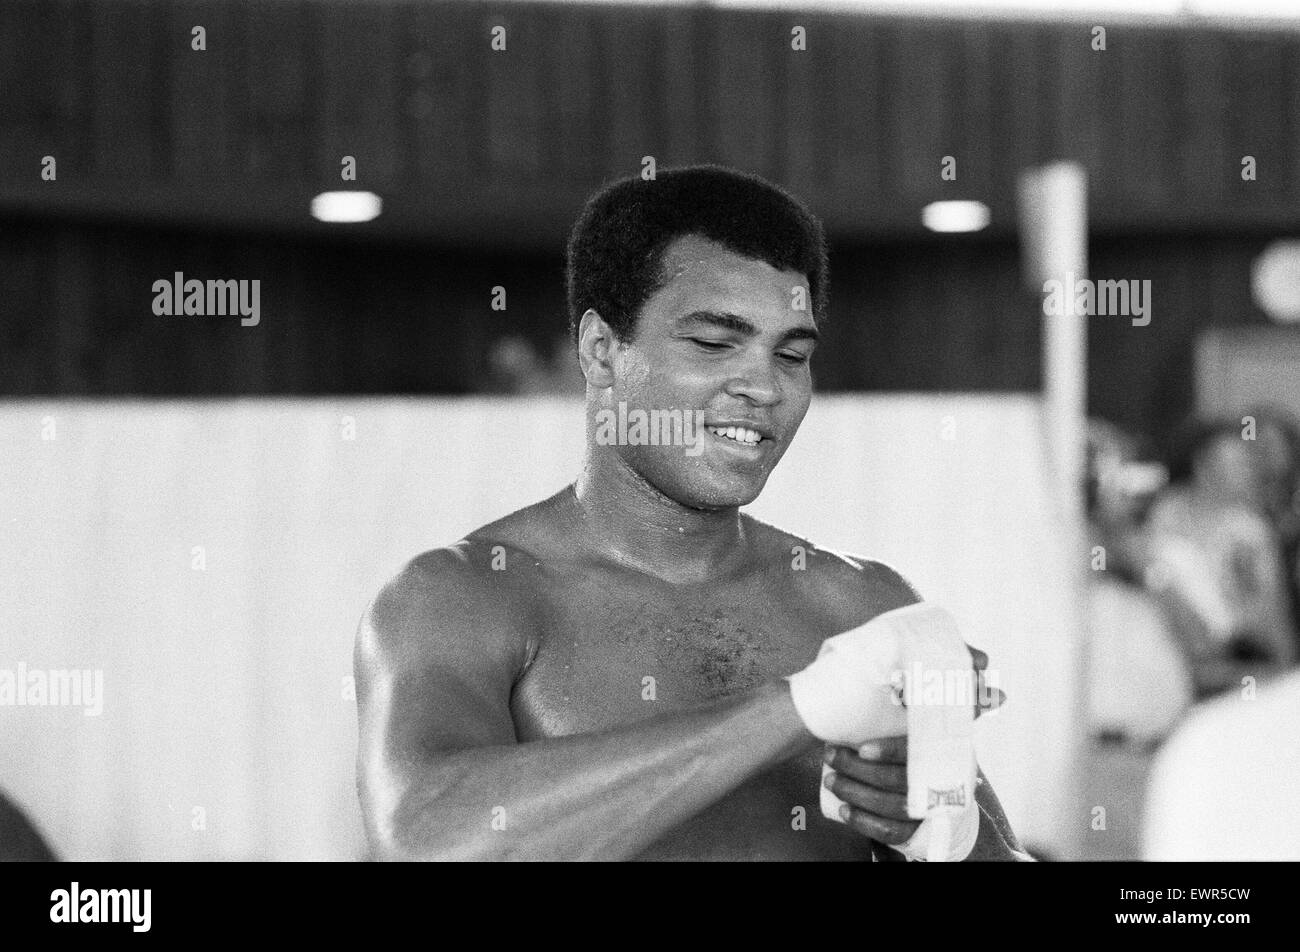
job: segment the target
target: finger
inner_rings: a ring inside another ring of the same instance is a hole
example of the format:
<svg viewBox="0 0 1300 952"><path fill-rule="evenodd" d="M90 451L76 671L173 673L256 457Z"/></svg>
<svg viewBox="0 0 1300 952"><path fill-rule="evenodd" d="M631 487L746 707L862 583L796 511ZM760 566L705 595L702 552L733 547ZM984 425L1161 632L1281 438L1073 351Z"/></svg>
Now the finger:
<svg viewBox="0 0 1300 952"><path fill-rule="evenodd" d="M848 748L832 747L830 751L832 756L826 761L833 771L848 777L885 791L906 793L907 788L906 766L865 760L858 756L856 752Z"/></svg>
<svg viewBox="0 0 1300 952"><path fill-rule="evenodd" d="M840 815L847 825L866 836L889 845L899 845L910 839L920 825L919 821L901 821L875 815L845 803L840 810Z"/></svg>
<svg viewBox="0 0 1300 952"><path fill-rule="evenodd" d="M988 672L979 669L976 673L976 695L974 716L978 718L982 713L994 711L1004 703L1007 697L1005 693L998 688L990 686Z"/></svg>
<svg viewBox="0 0 1300 952"><path fill-rule="evenodd" d="M999 708L1006 701L1007 695L1001 690L997 688L986 688L982 693L976 705L986 711L993 711Z"/></svg>
<svg viewBox="0 0 1300 952"><path fill-rule="evenodd" d="M870 786L836 773L831 773L825 777L824 785L840 799L852 806L863 809L875 815L896 820L909 820L906 807L906 795L876 789Z"/></svg>
<svg viewBox="0 0 1300 952"><path fill-rule="evenodd" d="M982 650L966 645L971 655L973 663L973 667L978 671L984 670L988 664L989 656Z"/></svg>
<svg viewBox="0 0 1300 952"><path fill-rule="evenodd" d="M907 735L902 735L891 737L881 738L865 743L858 748L858 756L865 760L889 764L906 764L907 756Z"/></svg>

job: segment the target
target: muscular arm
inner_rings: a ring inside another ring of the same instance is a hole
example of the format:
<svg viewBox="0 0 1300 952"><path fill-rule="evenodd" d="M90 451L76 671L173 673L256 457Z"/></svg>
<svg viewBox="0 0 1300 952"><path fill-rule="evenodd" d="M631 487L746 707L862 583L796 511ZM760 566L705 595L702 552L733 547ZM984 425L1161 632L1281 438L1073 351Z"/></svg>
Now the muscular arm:
<svg viewBox="0 0 1300 952"><path fill-rule="evenodd" d="M382 592L361 623L355 659L360 722L359 785L367 834L380 859L623 859L631 857L756 774L816 744L799 719L784 682L773 682L693 711L669 714L607 731L519 743L508 710L512 686L525 661L520 639L505 635L500 605L488 604L455 551L443 550L418 559Z"/></svg>

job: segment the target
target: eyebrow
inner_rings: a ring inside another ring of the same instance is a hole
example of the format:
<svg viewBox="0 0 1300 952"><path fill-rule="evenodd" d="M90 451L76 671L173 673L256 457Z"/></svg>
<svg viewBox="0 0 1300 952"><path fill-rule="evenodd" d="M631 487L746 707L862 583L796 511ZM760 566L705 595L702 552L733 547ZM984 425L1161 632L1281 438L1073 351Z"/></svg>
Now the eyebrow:
<svg viewBox="0 0 1300 952"><path fill-rule="evenodd" d="M676 329L683 329L693 324L703 324L737 332L749 337L757 336L758 328L749 320L733 313L702 310L696 310L678 319L675 323ZM820 336L819 332L813 327L801 325L789 329L781 337L782 342L797 340L809 340L816 342Z"/></svg>

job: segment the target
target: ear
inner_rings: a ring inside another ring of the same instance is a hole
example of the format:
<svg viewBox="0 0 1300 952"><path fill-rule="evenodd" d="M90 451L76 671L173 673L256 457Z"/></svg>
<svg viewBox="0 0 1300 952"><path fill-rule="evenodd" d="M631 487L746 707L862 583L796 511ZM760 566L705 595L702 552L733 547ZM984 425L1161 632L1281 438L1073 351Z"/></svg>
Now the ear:
<svg viewBox="0 0 1300 952"><path fill-rule="evenodd" d="M594 309L588 309L581 318L578 331L578 357L581 370L589 386L602 389L612 386L614 381L612 357L617 340L613 331Z"/></svg>

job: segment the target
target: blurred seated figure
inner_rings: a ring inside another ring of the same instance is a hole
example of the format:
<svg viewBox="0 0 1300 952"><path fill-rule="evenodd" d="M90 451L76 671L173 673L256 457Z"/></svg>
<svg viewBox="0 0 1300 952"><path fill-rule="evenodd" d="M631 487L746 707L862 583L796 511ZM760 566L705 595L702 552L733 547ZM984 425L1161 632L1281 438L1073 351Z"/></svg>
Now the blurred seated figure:
<svg viewBox="0 0 1300 952"><path fill-rule="evenodd" d="M1110 742L1130 742L1147 748L1166 737L1193 701L1193 681L1189 666L1159 604L1136 585L1099 572L1091 582L1088 600L1089 644L1088 681L1088 724L1091 737Z"/></svg>
<svg viewBox="0 0 1300 952"><path fill-rule="evenodd" d="M1243 439L1242 427L1236 421L1197 422L1182 431L1169 460L1170 485L1157 496L1147 520L1145 577L1148 588L1162 600L1190 659L1198 697L1205 697L1237 685L1246 676L1258 678L1272 676L1295 659L1296 649L1279 540L1264 513L1264 481L1252 441Z"/></svg>
<svg viewBox="0 0 1300 952"><path fill-rule="evenodd" d="M1292 414L1281 408L1264 406L1249 410L1245 414L1256 421L1256 453L1263 472L1263 509L1280 541L1289 594L1292 620L1300 623L1300 424Z"/></svg>
<svg viewBox="0 0 1300 952"><path fill-rule="evenodd" d="M1132 435L1106 420L1095 418L1088 421L1085 495L1090 532L1095 544L1106 548L1106 571L1139 584L1149 559L1144 520L1153 502L1169 481L1166 467L1160 463L1143 461L1140 444Z"/></svg>
<svg viewBox="0 0 1300 952"><path fill-rule="evenodd" d="M1300 814L1279 803L1279 794L1300 786L1300 748L1295 739L1295 725L1300 723L1300 673L1294 672L1254 693L1244 690L1198 707L1182 724L1156 757L1149 781L1143 820L1143 859L1159 861L1205 860L1209 861L1300 860Z"/></svg>
<svg viewBox="0 0 1300 952"><path fill-rule="evenodd" d="M19 808L0 791L0 862L19 862L23 861L50 862L57 859L36 829Z"/></svg>
<svg viewBox="0 0 1300 952"><path fill-rule="evenodd" d="M1139 512L1163 482L1163 467L1139 462L1137 442L1120 429L1102 419L1089 422L1087 492L1090 546L1100 546L1105 559L1104 567L1094 560L1095 571L1091 573L1087 606L1089 631L1088 718L1090 736L1104 741L1133 743L1145 747L1165 737L1192 702L1193 688L1189 665L1158 601L1141 587L1140 578L1144 558Z"/></svg>

